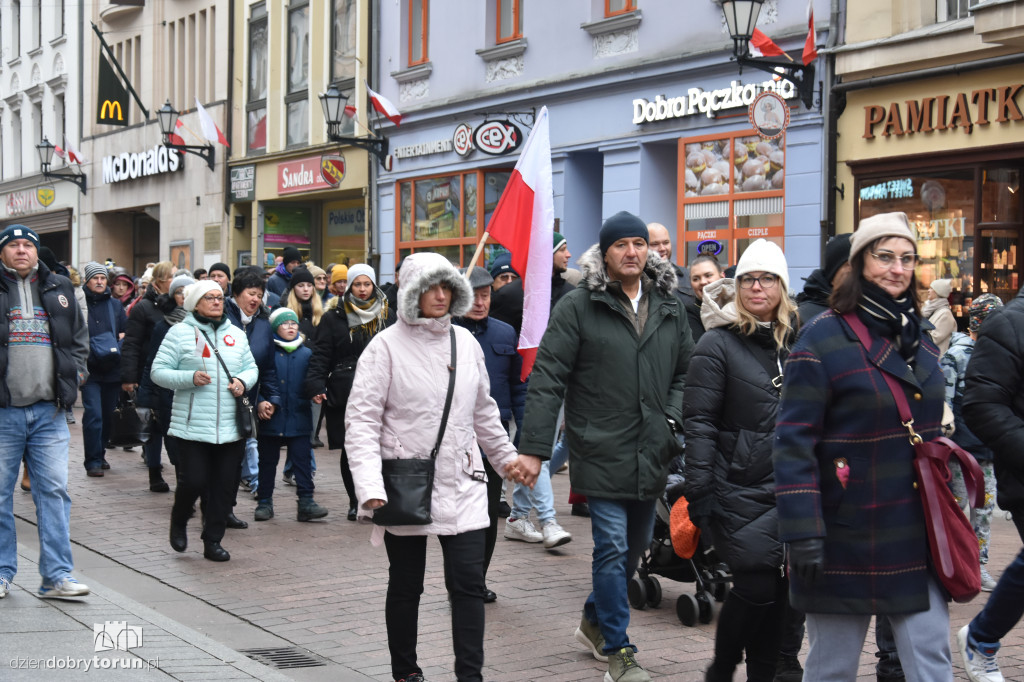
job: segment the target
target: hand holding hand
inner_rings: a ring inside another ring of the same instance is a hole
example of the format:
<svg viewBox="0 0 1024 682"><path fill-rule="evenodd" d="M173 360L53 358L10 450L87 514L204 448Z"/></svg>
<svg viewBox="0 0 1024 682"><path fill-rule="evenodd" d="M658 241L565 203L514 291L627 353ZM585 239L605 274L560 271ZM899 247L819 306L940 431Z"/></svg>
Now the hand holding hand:
<svg viewBox="0 0 1024 682"><path fill-rule="evenodd" d="M260 401L257 406L258 415L259 419L266 421L272 418L275 411L274 405L268 401Z"/></svg>
<svg viewBox="0 0 1024 682"><path fill-rule="evenodd" d="M505 468L505 477L516 482L521 483L532 489L534 486L541 470L541 461L539 457L525 454L521 454Z"/></svg>
<svg viewBox="0 0 1024 682"><path fill-rule="evenodd" d="M379 499L371 499L364 504L363 507L372 510L377 509L385 505L387 503L383 500Z"/></svg>
<svg viewBox="0 0 1024 682"><path fill-rule="evenodd" d="M120 386L122 390L128 393L132 393L137 388L137 384L131 383L124 383Z"/></svg>
<svg viewBox="0 0 1024 682"><path fill-rule="evenodd" d="M806 586L812 586L821 580L824 574L824 538L807 538L801 540L797 540L789 543L789 561L791 570Z"/></svg>
<svg viewBox="0 0 1024 682"><path fill-rule="evenodd" d="M197 370L193 376L193 384L198 387L210 384L212 380L210 376L207 372Z"/></svg>
<svg viewBox="0 0 1024 682"><path fill-rule="evenodd" d="M323 402L326 398L326 394L321 394L315 395L312 399L314 403L318 404L322 404Z"/></svg>

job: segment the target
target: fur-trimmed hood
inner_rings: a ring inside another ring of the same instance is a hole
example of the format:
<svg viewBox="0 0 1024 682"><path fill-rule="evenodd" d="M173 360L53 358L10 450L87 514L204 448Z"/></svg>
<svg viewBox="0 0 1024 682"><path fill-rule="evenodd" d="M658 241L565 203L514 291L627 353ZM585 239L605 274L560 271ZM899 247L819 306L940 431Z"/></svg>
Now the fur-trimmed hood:
<svg viewBox="0 0 1024 682"><path fill-rule="evenodd" d="M473 292L466 280L446 258L437 253L424 252L411 254L403 261L398 296L397 316L408 324L422 324L425 319L420 317L419 300L421 295L435 285L441 283L450 284L452 291L452 300L447 319L451 316L462 316L471 309L473 302Z"/></svg>
<svg viewBox="0 0 1024 682"><path fill-rule="evenodd" d="M581 281L579 285L593 292L605 291L610 281L600 249L599 244L595 244L582 254L577 261L582 273ZM675 271L671 263L660 258L653 250L649 250L644 272L654 283L657 290L664 295L669 296L673 295L678 286L678 279Z"/></svg>
<svg viewBox="0 0 1024 682"><path fill-rule="evenodd" d="M701 310L701 320L706 330L719 327L729 326L739 321L735 300L736 296L735 279L731 278L722 278L705 286L703 290Z"/></svg>

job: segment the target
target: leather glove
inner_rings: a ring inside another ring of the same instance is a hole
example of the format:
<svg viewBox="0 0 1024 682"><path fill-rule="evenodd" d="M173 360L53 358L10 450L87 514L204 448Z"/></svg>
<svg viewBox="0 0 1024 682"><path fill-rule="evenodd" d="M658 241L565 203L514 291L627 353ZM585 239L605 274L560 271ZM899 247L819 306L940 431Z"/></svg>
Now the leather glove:
<svg viewBox="0 0 1024 682"><path fill-rule="evenodd" d="M824 574L824 538L807 538L789 542L789 561L791 570L806 586L811 586L820 581Z"/></svg>

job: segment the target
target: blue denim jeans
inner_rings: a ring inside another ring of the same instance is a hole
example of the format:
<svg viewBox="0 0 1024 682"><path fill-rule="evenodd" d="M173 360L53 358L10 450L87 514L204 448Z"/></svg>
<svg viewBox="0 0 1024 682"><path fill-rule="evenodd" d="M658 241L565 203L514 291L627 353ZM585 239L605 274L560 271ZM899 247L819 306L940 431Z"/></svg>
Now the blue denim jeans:
<svg viewBox="0 0 1024 682"><path fill-rule="evenodd" d="M630 615L627 591L628 580L635 572L642 554L649 546L652 539L655 514L655 500L624 500L588 497L594 544L592 566L592 591L585 602L584 615L592 623L598 623L605 642L604 653L613 653L625 647L637 648L629 642L627 631Z"/></svg>
<svg viewBox="0 0 1024 682"><path fill-rule="evenodd" d="M82 426L84 457L84 465L86 470L101 468L104 460L105 446L109 437L109 431L113 413L117 406L120 393L120 383L96 382L90 380L80 388L84 410Z"/></svg>
<svg viewBox="0 0 1024 682"><path fill-rule="evenodd" d="M553 475L557 473L566 462L569 456L568 448L564 437L555 446L552 452L550 460L548 461L549 469L549 475Z"/></svg>
<svg viewBox="0 0 1024 682"><path fill-rule="evenodd" d="M44 584L50 584L70 576L73 566L69 526L71 502L67 489L69 432L64 411L51 402L39 402L30 406L0 408L0 576L12 580L17 571L17 546L13 510L13 493L23 455L31 481L31 493L36 509L40 549L39 567Z"/></svg>
<svg viewBox="0 0 1024 682"><path fill-rule="evenodd" d="M541 525L555 519L554 499L550 476L549 462L545 461L542 465L541 471L532 490L526 486L520 483L515 484L513 494L513 503L510 519L529 518L531 508L536 508Z"/></svg>
<svg viewBox="0 0 1024 682"><path fill-rule="evenodd" d="M970 623L969 634L977 643L997 643L1019 623L1024 613L1024 550L1022 550L1004 570L983 609ZM1022 540L1024 540L1024 508L1012 510L1012 519L1016 526Z"/></svg>
<svg viewBox="0 0 1024 682"><path fill-rule="evenodd" d="M243 457L241 469L241 479L249 482L252 487L258 487L259 471L259 457L258 442L256 438L247 438L245 445L245 453Z"/></svg>

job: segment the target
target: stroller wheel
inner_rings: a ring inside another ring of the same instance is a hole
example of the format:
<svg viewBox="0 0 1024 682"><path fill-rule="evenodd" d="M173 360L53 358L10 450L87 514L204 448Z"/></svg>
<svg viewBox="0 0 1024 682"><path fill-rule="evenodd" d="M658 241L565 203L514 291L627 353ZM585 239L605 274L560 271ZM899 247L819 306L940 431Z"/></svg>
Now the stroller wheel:
<svg viewBox="0 0 1024 682"><path fill-rule="evenodd" d="M697 594L695 598L698 604L698 616L700 623L705 624L710 623L712 619L712 603L713 597L710 591L702 591Z"/></svg>
<svg viewBox="0 0 1024 682"><path fill-rule="evenodd" d="M636 575L629 581L627 590L628 600L630 604L634 609L643 610L648 606L648 595L647 588L643 580Z"/></svg>
<svg viewBox="0 0 1024 682"><path fill-rule="evenodd" d="M647 589L647 605L653 608L657 608L662 599L662 591L660 583L655 577L648 575L645 579L645 585Z"/></svg>
<svg viewBox="0 0 1024 682"><path fill-rule="evenodd" d="M729 576L728 572L719 568L715 573L714 599L720 603L725 601L730 591Z"/></svg>
<svg viewBox="0 0 1024 682"><path fill-rule="evenodd" d="M699 613L699 605L696 597L690 594L683 594L677 599L676 608L677 616L682 624L688 627L692 627L696 624Z"/></svg>

